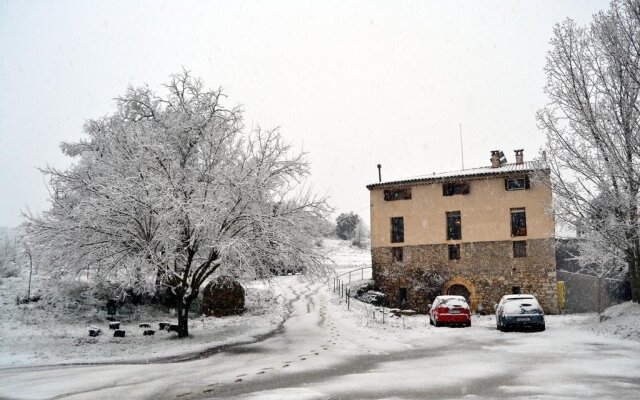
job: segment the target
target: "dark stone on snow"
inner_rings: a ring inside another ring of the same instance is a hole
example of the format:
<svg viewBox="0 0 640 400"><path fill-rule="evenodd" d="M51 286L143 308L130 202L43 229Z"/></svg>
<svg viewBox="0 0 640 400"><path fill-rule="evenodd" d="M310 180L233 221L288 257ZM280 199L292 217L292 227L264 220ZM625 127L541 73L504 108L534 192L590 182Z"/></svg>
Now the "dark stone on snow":
<svg viewBox="0 0 640 400"><path fill-rule="evenodd" d="M151 336L155 334L155 331L153 330L147 329L149 330L144 330L143 335L146 336Z"/></svg>
<svg viewBox="0 0 640 400"><path fill-rule="evenodd" d="M208 284L203 291L203 301L202 310L205 315L218 317L243 314L245 306L245 291L241 284L232 278L227 276L220 276Z"/></svg>
<svg viewBox="0 0 640 400"><path fill-rule="evenodd" d="M140 323L139 326L141 328L150 328L151 326L150 324L146 323Z"/></svg>
<svg viewBox="0 0 640 400"><path fill-rule="evenodd" d="M89 330L89 336L92 337L96 337L100 335L101 333L101 329L95 328Z"/></svg>
<svg viewBox="0 0 640 400"><path fill-rule="evenodd" d="M114 321L116 322L110 322L109 325L109 329L113 330L117 330L120 329L120 322Z"/></svg>
<svg viewBox="0 0 640 400"><path fill-rule="evenodd" d="M125 337L125 331L123 330L118 329L114 331L114 337Z"/></svg>
<svg viewBox="0 0 640 400"><path fill-rule="evenodd" d="M176 324L170 324L167 330L170 332L178 332L178 325Z"/></svg>
<svg viewBox="0 0 640 400"><path fill-rule="evenodd" d="M162 330L169 331L169 328L171 324L167 322L160 322L159 325L159 330Z"/></svg>

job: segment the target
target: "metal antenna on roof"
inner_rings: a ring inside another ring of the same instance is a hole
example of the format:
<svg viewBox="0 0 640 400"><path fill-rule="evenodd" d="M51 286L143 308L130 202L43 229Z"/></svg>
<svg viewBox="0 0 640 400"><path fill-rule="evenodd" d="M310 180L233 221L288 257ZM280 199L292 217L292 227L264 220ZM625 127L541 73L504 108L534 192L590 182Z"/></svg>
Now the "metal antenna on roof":
<svg viewBox="0 0 640 400"><path fill-rule="evenodd" d="M464 156L463 147L462 136L461 123L459 123L459 132L460 140L461 156L462 170L464 170Z"/></svg>

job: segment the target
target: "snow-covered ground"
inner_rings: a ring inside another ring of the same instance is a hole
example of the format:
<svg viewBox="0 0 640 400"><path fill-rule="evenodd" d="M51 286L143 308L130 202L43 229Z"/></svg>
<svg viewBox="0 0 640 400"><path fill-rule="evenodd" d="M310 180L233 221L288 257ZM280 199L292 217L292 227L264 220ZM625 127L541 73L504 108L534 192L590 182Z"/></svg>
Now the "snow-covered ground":
<svg viewBox="0 0 640 400"><path fill-rule="evenodd" d="M356 301L347 309L346 303L334 292L330 281L311 283L299 276L279 277L274 288L288 304L289 316L276 333L254 343L227 347L207 358L171 364L149 364L41 367L27 366L0 367L0 398L33 399L47 398L94 399L150 398L331 399L467 398L480 399L510 398L543 399L637 399L640 392L640 342L593 333L597 323L595 314L547 316L547 331L538 333L497 332L493 316L474 316L471 328L434 328L425 316L397 318L387 315L383 325L380 310ZM347 246L349 254L343 260L366 260L365 252ZM357 261L343 269L360 265ZM328 246L342 247L337 242Z"/></svg>
<svg viewBox="0 0 640 400"><path fill-rule="evenodd" d="M603 314L604 317L601 323L594 322L592 325L592 330L601 335L609 337L617 337L636 341L640 343L640 304L631 302L626 302L608 308Z"/></svg>
<svg viewBox="0 0 640 400"><path fill-rule="evenodd" d="M207 317L192 318L190 322L190 337L184 340L177 340L176 333L157 330L159 322L177 323L177 319L168 313L149 306L130 306L119 312L120 328L126 331L126 338L115 338L109 328L104 304L91 299L77 300L73 298L74 293L47 286L47 279L36 277L32 285L42 296L41 301L17 305L16 297L26 292L25 278L9 278L0 280L2 315L0 319L0 367L9 365L75 363L124 362L145 362L199 352L213 347L242 342L249 342L276 329L285 318L286 310L283 297L278 297L266 282L255 282L247 285L246 310L244 315L221 318ZM148 323L156 331L154 336L144 336L140 323ZM102 329L102 336L88 337L90 326ZM85 297L86 293L79 289L75 294Z"/></svg>

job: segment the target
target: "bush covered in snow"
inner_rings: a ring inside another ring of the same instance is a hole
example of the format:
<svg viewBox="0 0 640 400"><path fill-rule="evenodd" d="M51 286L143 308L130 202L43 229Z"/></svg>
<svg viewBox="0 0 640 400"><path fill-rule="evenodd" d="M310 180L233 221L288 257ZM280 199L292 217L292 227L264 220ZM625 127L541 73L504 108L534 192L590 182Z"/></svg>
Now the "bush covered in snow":
<svg viewBox="0 0 640 400"><path fill-rule="evenodd" d="M615 337L640 341L640 304L628 301L608 308L603 313L602 322L593 324L592 330L599 334L606 336Z"/></svg>

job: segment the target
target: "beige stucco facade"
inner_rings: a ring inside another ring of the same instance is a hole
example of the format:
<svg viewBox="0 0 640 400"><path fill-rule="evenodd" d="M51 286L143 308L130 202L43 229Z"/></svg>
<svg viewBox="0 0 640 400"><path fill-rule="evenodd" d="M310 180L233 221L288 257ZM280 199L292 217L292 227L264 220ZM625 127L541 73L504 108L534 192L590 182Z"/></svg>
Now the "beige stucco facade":
<svg viewBox="0 0 640 400"><path fill-rule="evenodd" d="M463 195L442 196L442 181L425 184L404 185L411 187L412 196L410 200L384 201L384 188L370 189L371 241L371 248L401 245L407 246L415 245L491 241L511 240L510 213L511 208L525 208L527 223L527 239L541 239L554 237L554 216L549 212L551 205L551 191L543 184L532 182L530 189L525 190L505 191L504 176L491 178L455 180L469 182L471 193ZM460 211L462 224L462 241L446 241L446 213L450 211ZM404 242L400 244L391 244L390 221L392 217L404 217ZM390 186L399 187L403 185Z"/></svg>
<svg viewBox="0 0 640 400"><path fill-rule="evenodd" d="M536 295L547 312L557 313L556 271L554 247L554 219L551 210L552 195L549 187L531 177L541 172L512 165L500 169L484 170L478 176L463 171L458 175L369 185L371 206L371 238L373 275L379 289L386 294L390 306L415 309L426 313L429 304L437 294L447 294L452 286L464 286L468 292L468 298L474 310L492 312L493 306L502 296L515 290ZM447 212L460 211L461 240L447 240ZM511 209L524 209L526 216L526 236L512 236ZM391 221L395 217L404 217L404 241L392 244ZM411 198L404 200L385 200L384 190L411 188ZM468 193L443 196L443 183L462 183L468 185ZM526 177L530 183L525 190L506 190L505 179ZM424 280L433 282L436 274L443 283L435 294L424 290ZM526 257L516 257L513 241L526 242ZM447 250L452 244L459 245L459 259L451 259ZM403 260L397 261L392 249L402 247Z"/></svg>

